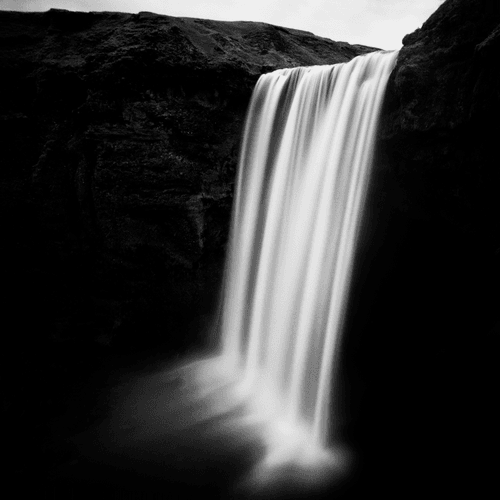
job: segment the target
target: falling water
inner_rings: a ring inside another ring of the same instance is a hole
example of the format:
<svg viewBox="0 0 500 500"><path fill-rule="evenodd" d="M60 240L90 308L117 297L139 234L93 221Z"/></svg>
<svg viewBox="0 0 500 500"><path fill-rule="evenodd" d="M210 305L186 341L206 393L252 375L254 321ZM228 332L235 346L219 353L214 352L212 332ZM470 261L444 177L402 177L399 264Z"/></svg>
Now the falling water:
<svg viewBox="0 0 500 500"><path fill-rule="evenodd" d="M387 80L397 57L397 52L375 52L342 64L278 70L260 77L253 94L245 127L233 214L222 311L222 360L225 367L237 374L239 393L251 401L254 419L267 422L273 460L281 460L293 455L306 456L304 445L314 455L327 447L332 410L330 398L352 270L356 239L372 163L377 123Z"/></svg>

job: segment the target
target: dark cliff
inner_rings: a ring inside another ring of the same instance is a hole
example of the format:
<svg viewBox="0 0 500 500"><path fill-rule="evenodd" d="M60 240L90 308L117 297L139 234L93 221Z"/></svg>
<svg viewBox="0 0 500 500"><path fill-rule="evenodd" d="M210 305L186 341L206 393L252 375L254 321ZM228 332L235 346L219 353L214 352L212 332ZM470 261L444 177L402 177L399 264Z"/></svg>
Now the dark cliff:
<svg viewBox="0 0 500 500"><path fill-rule="evenodd" d="M500 326L500 195L500 173L497 150L500 104L500 3L495 0L448 0L415 32L406 36L386 91L386 100L379 132L379 156L377 160L354 293L350 337L346 335L347 351L351 353L346 369L351 393L361 393L358 412L360 433L366 431L368 463L385 462L390 469L384 480L394 488L433 488L447 497L451 489L481 488L493 477L486 450L491 437L496 356L494 347ZM381 485L385 474L380 470Z"/></svg>
<svg viewBox="0 0 500 500"><path fill-rule="evenodd" d="M500 130L498 123L500 108L500 4L493 0L448 0L415 32L406 36L387 89L385 107L380 130L380 157L376 169L374 192L376 196L371 206L373 212L398 227L397 239L408 240L414 248L408 255L411 260L408 272L413 287L424 293L414 301L422 306L421 317L433 318L434 339L441 351L479 354L500 323L499 309L500 295L495 284L500 278L500 196L500 171L498 167L496 139ZM475 340L471 346L471 334Z"/></svg>
<svg viewBox="0 0 500 500"><path fill-rule="evenodd" d="M277 68L343 62L372 49L321 38L306 32L250 22L223 22L169 17L152 14L84 13L54 10L44 13L0 12L0 134L2 141L0 196L4 352L8 354L9 383L3 398L5 411L17 435L28 434L37 463L52 464L69 459L60 438L47 441L49 421L66 407L66 401L110 353L131 353L163 344L171 357L202 343L206 335L204 317L217 299L227 237L235 170L243 123L250 96L259 75ZM11 459L15 470L22 475L26 445L19 445L19 457ZM37 409L36 423L32 424L34 405Z"/></svg>

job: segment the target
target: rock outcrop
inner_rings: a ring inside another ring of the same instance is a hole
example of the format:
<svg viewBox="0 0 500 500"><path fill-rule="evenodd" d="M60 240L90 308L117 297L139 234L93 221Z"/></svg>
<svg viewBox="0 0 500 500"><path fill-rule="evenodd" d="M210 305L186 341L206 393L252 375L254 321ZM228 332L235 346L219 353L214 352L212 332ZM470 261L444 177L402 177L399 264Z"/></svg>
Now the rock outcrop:
<svg viewBox="0 0 500 500"><path fill-rule="evenodd" d="M375 472L379 481L397 498L405 488L442 491L443 497L471 485L476 496L491 472L485 457L485 445L491 438L496 355L494 336L498 336L500 293L497 285L500 281L500 173L497 149L500 106L500 2L485 0L448 0L415 32L406 36L388 85L380 133L379 156L375 168L357 280L354 286L351 326L346 336L348 395L359 399L357 432L366 440L367 468L378 461L386 464L389 475L384 477L383 466Z"/></svg>
<svg viewBox="0 0 500 500"><path fill-rule="evenodd" d="M412 238L416 249L412 266L416 269L428 264L434 274L426 285L428 303L438 312L441 334L435 337L443 349L462 348L467 344L468 331L490 332L499 320L497 305L500 301L500 295L494 284L500 277L500 199L498 192L500 185L496 139L500 130L498 119L500 112L500 69L497 63L500 58L500 3L492 0L448 0L415 32L406 36L387 89L385 110L380 135L380 160L375 173L378 210L401 222L400 236ZM417 233L409 237L410 227Z"/></svg>
<svg viewBox="0 0 500 500"><path fill-rule="evenodd" d="M448 0L428 19L421 29L405 37L388 89L385 128L382 132L389 153L392 168L397 168L400 177L411 192L421 189L417 205L413 196L407 196L414 206L405 208L422 218L440 218L477 240L487 241L493 251L500 249L499 225L491 223L490 214L499 213L498 197L493 195L498 185L498 171L491 162L494 157L494 138L498 132L496 121L500 108L500 71L496 62L500 54L500 7L496 1Z"/></svg>

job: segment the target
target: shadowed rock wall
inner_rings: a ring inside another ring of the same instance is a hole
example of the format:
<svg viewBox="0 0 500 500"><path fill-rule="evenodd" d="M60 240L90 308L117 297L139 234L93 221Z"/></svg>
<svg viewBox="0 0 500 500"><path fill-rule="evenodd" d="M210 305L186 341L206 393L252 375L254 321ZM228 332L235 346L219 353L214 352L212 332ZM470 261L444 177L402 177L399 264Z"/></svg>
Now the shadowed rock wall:
<svg viewBox="0 0 500 500"><path fill-rule="evenodd" d="M6 424L17 443L6 451L15 478L34 477L73 459L65 439L99 417L102 410L81 409L63 421L55 420L101 365L107 375L114 366L132 366L134 354L144 349L158 350L161 343L171 357L206 341L206 318L216 300L222 271L240 137L250 95L260 74L283 67L343 62L372 49L320 38L306 32L250 22L231 23L169 17L152 14L84 13L54 10L44 13L0 12L0 133L2 148L0 163L0 236L2 303L3 368L9 377L2 398ZM90 395L96 392L102 380L89 388ZM26 466L27 453L33 466Z"/></svg>
<svg viewBox="0 0 500 500"><path fill-rule="evenodd" d="M388 85L380 135L379 148L352 297L349 327L345 337L345 393L353 414L352 435L366 455L366 471L372 471L374 484L396 497L406 496L406 491L449 495L451 491L479 491L489 483L493 469L487 458L487 443L491 440L496 356L495 344L500 324L500 195L500 173L498 157L500 98L500 8L499 1L467 0L448 0L415 32L406 36Z"/></svg>
<svg viewBox="0 0 500 500"><path fill-rule="evenodd" d="M500 172L497 156L498 118L500 111L500 4L493 0L447 0L418 30L404 38L398 61L389 82L380 136L380 160L377 165L372 211L388 217L401 226L397 238L412 238L414 249L409 272L415 286L423 291L423 310L427 306L434 310L441 349L469 350L471 332L484 337L500 323L499 309L500 295L495 284L500 277L500 196ZM431 272L423 272L426 265Z"/></svg>

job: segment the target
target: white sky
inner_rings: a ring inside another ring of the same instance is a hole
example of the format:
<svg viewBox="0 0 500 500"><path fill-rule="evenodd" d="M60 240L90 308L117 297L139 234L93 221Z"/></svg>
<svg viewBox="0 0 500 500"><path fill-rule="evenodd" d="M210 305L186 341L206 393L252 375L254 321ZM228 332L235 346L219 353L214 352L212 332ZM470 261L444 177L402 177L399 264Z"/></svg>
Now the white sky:
<svg viewBox="0 0 500 500"><path fill-rule="evenodd" d="M421 26L424 21L436 10L443 0L0 0L0 10L35 11L43 11L53 8L84 11L115 11L135 13L141 11L147 11L176 16L204 18L208 19L257 21L304 30L337 41L362 44L387 49L400 49L402 37Z"/></svg>

